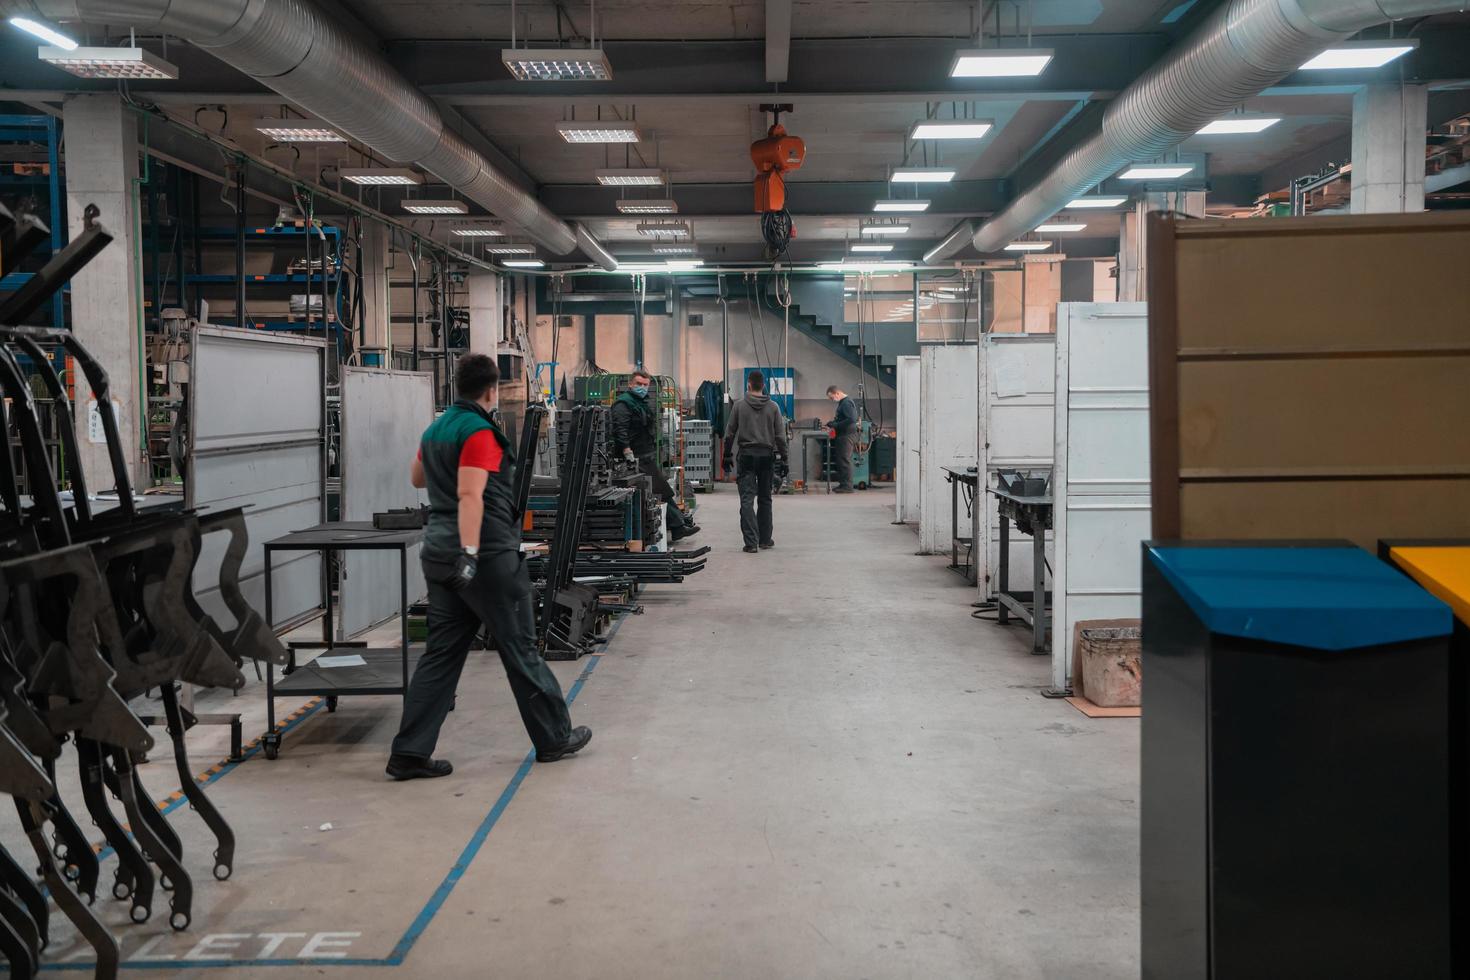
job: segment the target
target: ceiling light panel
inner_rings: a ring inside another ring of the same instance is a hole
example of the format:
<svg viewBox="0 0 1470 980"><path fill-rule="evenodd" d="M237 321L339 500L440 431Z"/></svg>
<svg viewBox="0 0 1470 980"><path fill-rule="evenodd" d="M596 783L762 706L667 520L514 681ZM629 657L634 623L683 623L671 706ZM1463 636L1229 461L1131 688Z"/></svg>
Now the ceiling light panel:
<svg viewBox="0 0 1470 980"><path fill-rule="evenodd" d="M881 213L915 213L927 211L930 205L930 200L908 199L887 199L875 201L873 211Z"/></svg>
<svg viewBox="0 0 1470 980"><path fill-rule="evenodd" d="M1129 199L1124 196L1110 196L1098 195L1096 196L1086 196L1072 200L1066 207L1070 209L1101 209L1117 207L1125 203Z"/></svg>
<svg viewBox="0 0 1470 980"><path fill-rule="evenodd" d="M618 211L627 214L671 214L678 213L677 203L672 199L622 199L615 202Z"/></svg>
<svg viewBox="0 0 1470 980"><path fill-rule="evenodd" d="M884 253L892 251L895 246L891 243L856 243L850 246L850 251L856 253Z"/></svg>
<svg viewBox="0 0 1470 980"><path fill-rule="evenodd" d="M443 200L410 198L402 200L401 207L407 212L417 214L463 214L468 213L468 207L465 202L457 200Z"/></svg>
<svg viewBox="0 0 1470 980"><path fill-rule="evenodd" d="M557 131L566 142L595 144L608 143L638 143L641 139L641 133L635 124L629 122L613 121L594 121L584 122L570 121L557 124Z"/></svg>
<svg viewBox="0 0 1470 980"><path fill-rule="evenodd" d="M664 172L657 169L600 169L594 172L597 182L605 186L657 186L665 183Z"/></svg>
<svg viewBox="0 0 1470 980"><path fill-rule="evenodd" d="M901 236L909 233L911 226L905 223L898 223L894 224L874 224L862 226L859 230L860 234L866 236Z"/></svg>
<svg viewBox="0 0 1470 980"><path fill-rule="evenodd" d="M1040 233L1072 233L1084 231L1088 226L1083 223L1046 223L1038 226L1035 230Z"/></svg>
<svg viewBox="0 0 1470 980"><path fill-rule="evenodd" d="M912 268L912 262L872 260L848 260L822 262L818 263L818 268L858 272L901 271Z"/></svg>
<svg viewBox="0 0 1470 980"><path fill-rule="evenodd" d="M180 77L176 66L142 48L78 47L67 48L48 46L38 48L38 58L81 78L102 79L134 79L171 80Z"/></svg>
<svg viewBox="0 0 1470 980"><path fill-rule="evenodd" d="M345 142L347 138L319 120L265 118L257 121L255 128L264 135L278 142Z"/></svg>
<svg viewBox="0 0 1470 980"><path fill-rule="evenodd" d="M984 138L994 126L990 121L967 120L969 121L929 121L916 123L910 131L910 140L971 140Z"/></svg>
<svg viewBox="0 0 1470 980"><path fill-rule="evenodd" d="M547 49L511 48L502 50L502 62L513 77L521 81L606 81L612 78L611 66L602 48L578 49Z"/></svg>
<svg viewBox="0 0 1470 980"><path fill-rule="evenodd" d="M488 254L497 255L533 255L536 248L531 244L519 243L493 243L485 246L485 250Z"/></svg>
<svg viewBox="0 0 1470 980"><path fill-rule="evenodd" d="M504 231L498 228L484 227L465 227L451 229L451 234L456 236L469 238L474 237L480 237L484 238L493 237L503 237Z"/></svg>
<svg viewBox="0 0 1470 980"><path fill-rule="evenodd" d="M1418 48L1418 41L1396 41L1369 41L1347 42L1330 47L1302 65L1300 70L1369 69L1378 68Z"/></svg>
<svg viewBox="0 0 1470 980"><path fill-rule="evenodd" d="M33 19L21 16L13 16L8 19L11 25L66 51L76 50L79 46L76 41L47 24Z"/></svg>
<svg viewBox="0 0 1470 980"><path fill-rule="evenodd" d="M1121 180L1170 180L1180 178L1192 172L1196 167L1192 164L1141 164L1133 166L1118 176Z"/></svg>
<svg viewBox="0 0 1470 980"><path fill-rule="evenodd" d="M1006 245L1004 250L1012 252L1035 252L1044 251L1051 248L1052 243L1048 242L1028 241L1018 241Z"/></svg>
<svg viewBox="0 0 1470 980"><path fill-rule="evenodd" d="M410 168L344 168L338 171L341 180L364 186L405 186L422 184L423 176Z"/></svg>
<svg viewBox="0 0 1470 980"><path fill-rule="evenodd" d="M540 268L544 267L544 261L537 259L508 259L501 262L502 266L513 268Z"/></svg>
<svg viewBox="0 0 1470 980"><path fill-rule="evenodd" d="M640 222L636 227L638 234L649 237L664 237L675 238L692 236L692 230L688 222L681 221Z"/></svg>
<svg viewBox="0 0 1470 980"><path fill-rule="evenodd" d="M1197 135L1203 136L1222 135L1242 135L1259 133L1281 121L1281 117L1262 117L1232 116L1213 121L1198 131Z"/></svg>
<svg viewBox="0 0 1470 980"><path fill-rule="evenodd" d="M947 183L953 180L956 174L955 170L947 168L929 167L907 167L895 169L890 176L890 182L921 183Z"/></svg>
<svg viewBox="0 0 1470 980"><path fill-rule="evenodd" d="M1041 74L1053 58L1053 51L1045 49L976 49L957 52L949 76L956 78L1032 77Z"/></svg>
<svg viewBox="0 0 1470 980"><path fill-rule="evenodd" d="M665 255L679 255L690 256L694 255L696 250L693 244L656 243L650 249L654 254Z"/></svg>

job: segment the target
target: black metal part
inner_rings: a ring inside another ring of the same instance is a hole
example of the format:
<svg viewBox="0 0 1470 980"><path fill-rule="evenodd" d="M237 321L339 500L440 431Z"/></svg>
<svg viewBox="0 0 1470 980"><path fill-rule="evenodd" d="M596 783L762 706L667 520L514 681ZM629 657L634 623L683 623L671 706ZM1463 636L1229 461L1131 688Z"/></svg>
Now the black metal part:
<svg viewBox="0 0 1470 980"><path fill-rule="evenodd" d="M95 205L88 204L84 212L84 230L49 260L44 267L8 298L0 302L0 323L19 323L43 305L112 240L112 236L96 220L100 212Z"/></svg>
<svg viewBox="0 0 1470 980"><path fill-rule="evenodd" d="M168 724L168 732L174 744L174 755L183 793L191 805L199 814L216 838L217 845L213 855L214 860L212 872L216 880L226 880L232 875L235 846L235 837L233 831L197 783L189 764L184 738L187 727L185 713L178 700L178 690L174 684L166 684L161 692Z"/></svg>
<svg viewBox="0 0 1470 980"><path fill-rule="evenodd" d="M97 959L93 980L116 980L120 955L117 942L109 930L68 886L58 869L45 841L43 827L49 813L45 804L16 798L15 802L23 828L39 861L42 877L54 901L96 953Z"/></svg>
<svg viewBox="0 0 1470 980"><path fill-rule="evenodd" d="M151 916L155 881L146 857L138 848L128 833L116 819L109 806L104 788L107 784L103 747L91 739L78 739L76 745L80 764L83 794L86 808L107 843L116 853L118 862L111 891L114 899L131 899L130 918L136 923L146 922Z"/></svg>

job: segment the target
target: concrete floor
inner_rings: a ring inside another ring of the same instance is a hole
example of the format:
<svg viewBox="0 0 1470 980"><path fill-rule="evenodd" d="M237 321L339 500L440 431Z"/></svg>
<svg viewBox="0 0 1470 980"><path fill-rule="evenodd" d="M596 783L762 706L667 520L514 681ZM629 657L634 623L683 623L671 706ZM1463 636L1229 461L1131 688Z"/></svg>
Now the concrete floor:
<svg viewBox="0 0 1470 980"><path fill-rule="evenodd" d="M914 530L892 524L892 493L778 498L775 551L741 554L732 492L701 497L699 542L715 546L707 570L684 585L649 589L643 615L626 619L602 655L554 667L574 698L573 719L596 730L593 744L573 761L534 767L498 662L472 658L439 749L457 768L446 780L393 785L381 773L398 715L395 699L345 698L335 715L311 706L286 737L280 760L251 759L218 775L209 792L240 836L236 874L225 884L209 879L203 825L185 809L174 815L196 877L195 923L186 934L168 931L161 900L150 924L126 925L122 903L99 897L97 907L119 933L130 976L282 977L291 975L542 978L1117 978L1138 976L1137 720L1088 720L1065 703L1042 699L1046 661L1028 656L1025 632L970 619L971 590L937 558L917 557ZM90 953L59 923L49 961L83 969ZM190 749L200 771L223 754L223 731L195 729ZM258 690L232 700L253 738L263 724ZM178 786L162 756L145 775L153 790ZM29 854L6 829L12 854Z"/></svg>

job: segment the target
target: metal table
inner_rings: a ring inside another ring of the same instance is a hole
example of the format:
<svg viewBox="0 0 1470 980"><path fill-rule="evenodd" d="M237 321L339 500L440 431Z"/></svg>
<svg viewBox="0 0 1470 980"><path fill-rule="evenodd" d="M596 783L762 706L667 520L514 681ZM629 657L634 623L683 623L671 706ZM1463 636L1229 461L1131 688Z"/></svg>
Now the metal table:
<svg viewBox="0 0 1470 980"><path fill-rule="evenodd" d="M374 528L370 522L335 522L297 531L264 543L265 577L265 619L272 623L272 558L275 552L321 551L326 569L328 553L355 550L397 550L400 560L400 595L401 641L398 647L368 647L365 642L333 641L333 591L327 586L322 642L290 642L291 659L280 682L275 681L273 670L266 670L267 730L260 740L267 759L276 759L282 739L276 731L274 698L287 695L325 695L328 711L335 711L339 695L400 695L406 692L417 655L411 653L408 620L409 603L407 565L409 548L422 540L423 529L382 531ZM297 667L295 655L298 649L321 651L312 663Z"/></svg>
<svg viewBox="0 0 1470 980"><path fill-rule="evenodd" d="M951 543L952 560L950 568L962 573L971 584L978 584L978 568L973 558L974 538L974 500L978 487L978 472L976 466L959 469L942 466L946 481L950 483L952 500ZM958 518L960 491L965 485L970 488L966 505L967 514L972 520L972 530L970 538L958 534ZM958 560L958 551L961 544L969 548L971 557L967 565L961 566Z"/></svg>
<svg viewBox="0 0 1470 980"><path fill-rule="evenodd" d="M807 441L813 439L820 439L824 444L824 466L826 473L826 480L827 492L831 493L831 440L825 427L821 429L805 429L797 430L801 441L800 451L802 468L802 493L810 492L808 464Z"/></svg>
<svg viewBox="0 0 1470 980"><path fill-rule="evenodd" d="M1050 602L1045 586L1045 530L1052 528L1053 498L1050 494L1031 496L1018 495L999 487L987 488L997 498L999 519L999 549L997 595L997 622L1007 624L1010 612L1033 627L1033 655L1047 652L1046 635L1050 620L1049 612ZM1033 580L1029 606L1020 595L1009 590L1009 541L1010 527L1013 520L1021 532L1033 538Z"/></svg>

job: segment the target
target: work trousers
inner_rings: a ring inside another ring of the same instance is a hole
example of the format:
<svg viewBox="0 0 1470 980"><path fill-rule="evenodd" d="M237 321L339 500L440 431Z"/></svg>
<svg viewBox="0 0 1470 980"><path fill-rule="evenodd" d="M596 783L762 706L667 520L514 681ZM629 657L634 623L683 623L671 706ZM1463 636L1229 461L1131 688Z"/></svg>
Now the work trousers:
<svg viewBox="0 0 1470 980"><path fill-rule="evenodd" d="M570 714L558 681L536 650L534 602L523 555L507 551L481 556L475 578L459 593L432 582L428 583L429 603L426 651L415 669L405 697L402 721L391 752L421 758L431 758L442 726L450 709L469 649L482 624L487 626L498 650L526 730L538 752L552 750L565 743L571 732Z"/></svg>
<svg viewBox="0 0 1470 980"><path fill-rule="evenodd" d="M680 535L687 522L685 515L677 506L678 496L653 455L638 458L639 471L652 478L653 489L656 496L666 504L666 523L671 536Z"/></svg>
<svg viewBox="0 0 1470 980"><path fill-rule="evenodd" d="M744 451L737 458L737 483L740 499L740 524L745 546L752 547L772 542L773 528L772 497L774 479L775 461L773 454Z"/></svg>
<svg viewBox="0 0 1470 980"><path fill-rule="evenodd" d="M839 433L831 443L833 474L838 487L844 489L853 489L853 458L856 442L856 432Z"/></svg>

